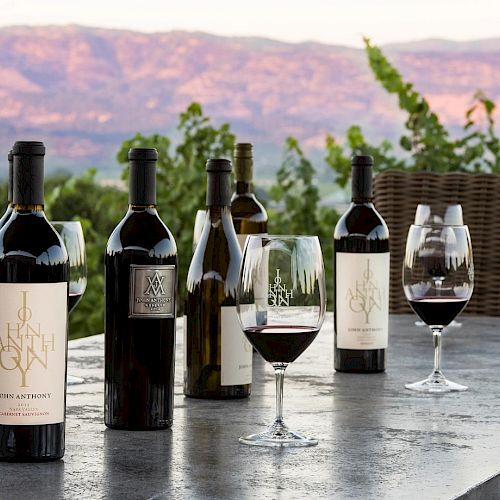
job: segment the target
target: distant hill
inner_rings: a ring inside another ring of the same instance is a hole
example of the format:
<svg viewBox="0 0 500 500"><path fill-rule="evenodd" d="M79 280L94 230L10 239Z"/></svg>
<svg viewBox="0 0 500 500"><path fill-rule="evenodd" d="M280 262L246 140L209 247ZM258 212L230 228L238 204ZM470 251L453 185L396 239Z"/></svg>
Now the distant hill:
<svg viewBox="0 0 500 500"><path fill-rule="evenodd" d="M40 138L48 143L48 163L53 168L82 168L96 164L106 176L118 175L114 156L121 142L136 132L173 132L179 113L193 100L200 101L216 123L230 122L239 138L256 142L260 167L277 163L284 140L288 135L297 136L311 153L323 149L325 134L329 132L342 137L349 124L360 124L371 139L393 138L400 130L402 121L395 98L386 94L374 80L362 50L314 43L293 44L258 38L227 38L200 33L174 32L150 34L75 26L49 27L12 27L0 29L0 159L12 141L19 138ZM500 39L460 42L432 40L386 46L385 51L406 77L414 82L450 126L459 127L475 90L480 88L497 102L500 95Z"/></svg>

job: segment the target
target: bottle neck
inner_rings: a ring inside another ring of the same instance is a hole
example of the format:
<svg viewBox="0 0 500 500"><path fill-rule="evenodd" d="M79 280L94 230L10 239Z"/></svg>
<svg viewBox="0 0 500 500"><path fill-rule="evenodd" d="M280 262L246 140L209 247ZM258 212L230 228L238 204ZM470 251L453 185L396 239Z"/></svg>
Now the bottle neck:
<svg viewBox="0 0 500 500"><path fill-rule="evenodd" d="M251 186L253 178L253 160L252 156L238 156L236 153L234 160L234 168L235 176L237 183L242 182L249 184Z"/></svg>
<svg viewBox="0 0 500 500"><path fill-rule="evenodd" d="M9 206L12 206L13 194L13 159L8 161L8 165L9 163L8 176L8 200Z"/></svg>
<svg viewBox="0 0 500 500"><path fill-rule="evenodd" d="M145 161L147 160L135 161L131 160L129 163L129 205L132 207L140 207L144 208L156 206L156 161Z"/></svg>
<svg viewBox="0 0 500 500"><path fill-rule="evenodd" d="M241 195L247 194L251 194L253 191L253 186L251 181L247 181L237 180L236 183L236 194Z"/></svg>
<svg viewBox="0 0 500 500"><path fill-rule="evenodd" d="M209 218L212 222L218 220L219 220L225 217L231 217L231 213L230 208L229 206L210 206L212 207L207 207L207 213Z"/></svg>
<svg viewBox="0 0 500 500"><path fill-rule="evenodd" d="M350 207L355 206L363 205L374 208L373 202L372 200L354 199L352 199Z"/></svg>
<svg viewBox="0 0 500 500"><path fill-rule="evenodd" d="M359 204L372 202L373 197L372 190L372 168L368 166L353 165L352 170L352 202Z"/></svg>
<svg viewBox="0 0 500 500"><path fill-rule="evenodd" d="M136 212L148 212L155 213L156 211L157 206L154 204L147 204L149 205L141 204L129 204L129 211Z"/></svg>
<svg viewBox="0 0 500 500"><path fill-rule="evenodd" d="M43 210L44 200L44 157L33 155L15 155L13 159L13 193L12 202L16 210L28 210L32 211Z"/></svg>
<svg viewBox="0 0 500 500"><path fill-rule="evenodd" d="M207 174L207 183L206 206L208 210L226 208L230 207L231 201L231 183L230 172L213 172L209 171Z"/></svg>
<svg viewBox="0 0 500 500"><path fill-rule="evenodd" d="M15 203L17 204L12 204L12 207L14 211L19 213L38 212L43 212L44 210L44 205L42 204L25 204Z"/></svg>

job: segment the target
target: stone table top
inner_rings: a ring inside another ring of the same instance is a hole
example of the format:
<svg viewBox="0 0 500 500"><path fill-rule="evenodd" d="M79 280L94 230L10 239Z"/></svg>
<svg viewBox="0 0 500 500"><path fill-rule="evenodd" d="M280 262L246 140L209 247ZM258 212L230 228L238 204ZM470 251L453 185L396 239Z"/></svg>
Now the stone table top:
<svg viewBox="0 0 500 500"><path fill-rule="evenodd" d="M65 459L57 462L36 464L0 464L0 498L5 499L129 499L266 498L405 499L500 498L500 342L499 319L462 317L463 327L450 329L445 335L443 346L443 366L445 374L452 380L470 386L469 392L440 395L423 395L404 390L404 383L422 379L431 371L433 358L431 333L427 329L414 326L414 316L391 316L388 367L385 374L364 375L333 373L333 316L329 314L318 337L304 354L288 368L285 380L285 419L291 428L320 439L319 445L308 449L275 449L250 447L237 443L240 435L262 430L273 420L275 391L273 369L258 356L254 356L254 381L251 398L246 400L216 401L185 399L182 392L182 336L178 329L174 424L170 431L132 432L105 429L103 422L103 335L70 341L68 373L85 378L85 383L68 387L66 449Z"/></svg>

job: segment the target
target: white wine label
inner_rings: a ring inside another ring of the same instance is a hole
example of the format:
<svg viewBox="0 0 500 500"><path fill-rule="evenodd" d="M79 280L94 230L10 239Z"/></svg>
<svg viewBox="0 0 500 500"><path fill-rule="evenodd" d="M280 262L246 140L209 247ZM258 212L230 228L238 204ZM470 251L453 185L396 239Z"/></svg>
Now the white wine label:
<svg viewBox="0 0 500 500"><path fill-rule="evenodd" d="M174 265L157 265L153 266L145 265L130 265L130 291L129 318L175 318L175 299L176 271Z"/></svg>
<svg viewBox="0 0 500 500"><path fill-rule="evenodd" d="M221 385L226 386L250 384L252 381L252 363L253 353L252 347L243 333L237 316L236 307L232 306L225 306L221 308Z"/></svg>
<svg viewBox="0 0 500 500"><path fill-rule="evenodd" d="M335 309L337 332L337 348L343 349L364 350L388 348L388 320L390 253L356 253L336 252L336 300Z"/></svg>
<svg viewBox="0 0 500 500"><path fill-rule="evenodd" d="M0 425L43 425L63 422L65 413L65 376L66 366L68 287L67 282L42 284L0 283Z"/></svg>

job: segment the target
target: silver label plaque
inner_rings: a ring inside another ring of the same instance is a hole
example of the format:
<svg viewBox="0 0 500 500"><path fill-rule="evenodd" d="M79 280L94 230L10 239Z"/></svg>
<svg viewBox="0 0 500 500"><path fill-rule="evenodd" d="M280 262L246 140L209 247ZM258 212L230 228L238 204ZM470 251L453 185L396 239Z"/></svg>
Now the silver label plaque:
<svg viewBox="0 0 500 500"><path fill-rule="evenodd" d="M158 265L154 266L144 265L130 265L130 291L129 318L175 318L175 291L176 271L174 265Z"/></svg>

